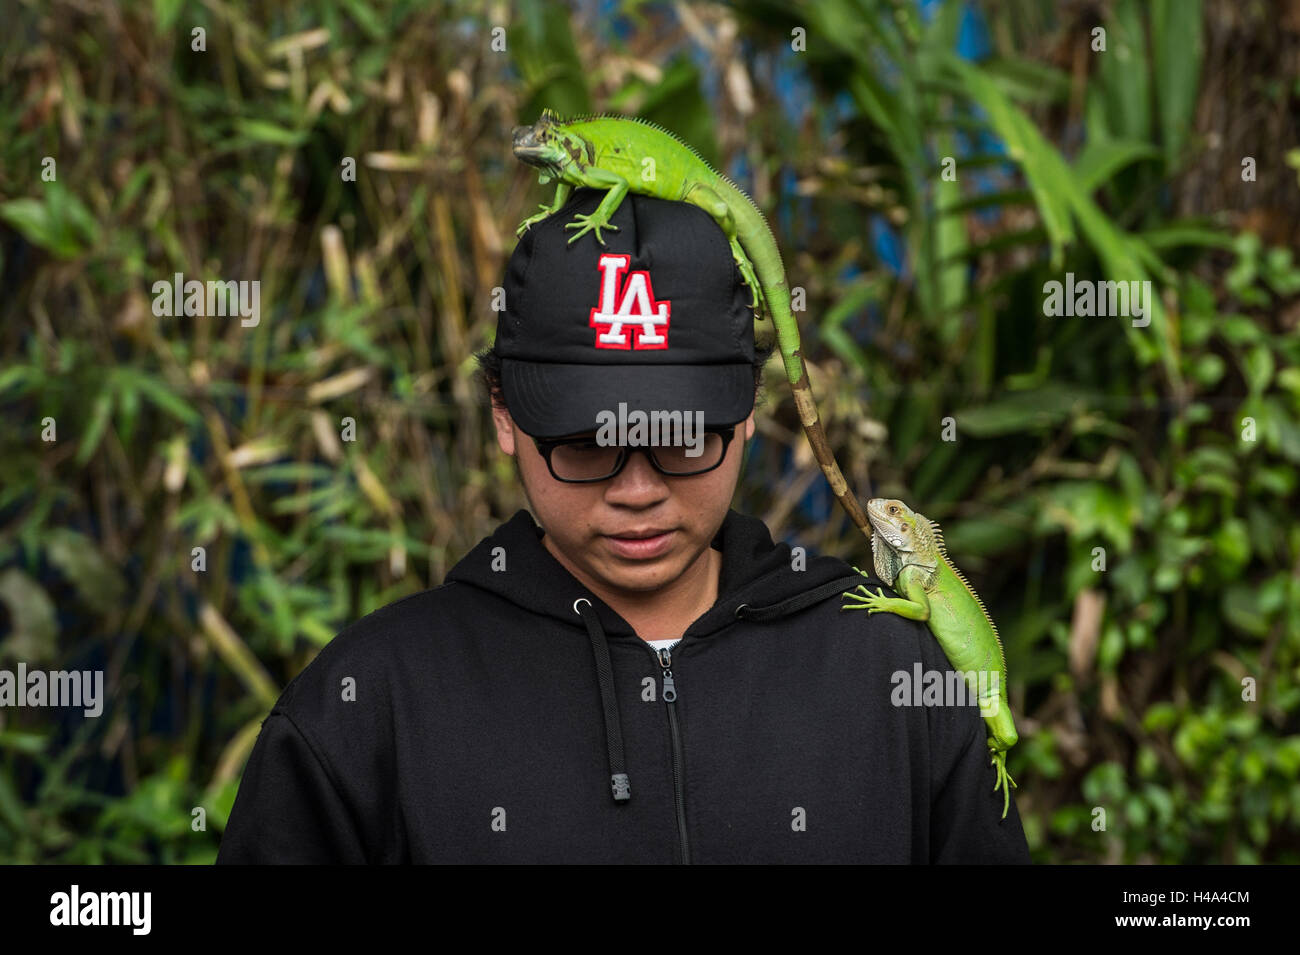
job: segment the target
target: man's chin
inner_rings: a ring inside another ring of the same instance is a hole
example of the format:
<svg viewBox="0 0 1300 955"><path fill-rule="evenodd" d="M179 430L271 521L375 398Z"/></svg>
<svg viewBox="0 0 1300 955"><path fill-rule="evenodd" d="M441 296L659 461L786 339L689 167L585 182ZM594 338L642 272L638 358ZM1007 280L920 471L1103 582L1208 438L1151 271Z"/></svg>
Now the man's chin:
<svg viewBox="0 0 1300 955"><path fill-rule="evenodd" d="M651 592L661 588L681 574L670 555L653 560L635 561L614 559L603 561L601 577L610 587L629 592Z"/></svg>

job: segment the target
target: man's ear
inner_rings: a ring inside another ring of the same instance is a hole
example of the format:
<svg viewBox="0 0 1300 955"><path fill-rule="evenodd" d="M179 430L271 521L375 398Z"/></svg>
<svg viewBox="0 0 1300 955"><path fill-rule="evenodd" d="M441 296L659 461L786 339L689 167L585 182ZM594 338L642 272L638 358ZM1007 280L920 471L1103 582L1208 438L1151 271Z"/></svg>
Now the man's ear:
<svg viewBox="0 0 1300 955"><path fill-rule="evenodd" d="M744 423L744 435L746 441L750 440L753 436L755 428L754 415L752 410Z"/></svg>
<svg viewBox="0 0 1300 955"><path fill-rule="evenodd" d="M515 425L511 416L506 408L494 403L492 407L492 412L498 444L503 453L511 456L515 455Z"/></svg>

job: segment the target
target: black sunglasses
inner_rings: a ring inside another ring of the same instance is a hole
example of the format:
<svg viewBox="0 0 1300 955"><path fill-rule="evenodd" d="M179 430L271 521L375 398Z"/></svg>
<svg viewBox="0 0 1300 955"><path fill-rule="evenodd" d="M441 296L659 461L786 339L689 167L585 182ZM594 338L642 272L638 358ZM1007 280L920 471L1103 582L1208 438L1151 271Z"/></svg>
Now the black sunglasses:
<svg viewBox="0 0 1300 955"><path fill-rule="evenodd" d="M662 474L674 477L699 475L714 470L725 460L727 449L734 436L736 424L720 429L707 429L703 432L706 436L715 434L721 438L720 448L714 443L710 457L716 456L716 460L702 467L689 470L673 469L665 466L657 457L657 453L670 453L674 451L674 447L596 445L593 435L553 439L532 438L537 450L545 459L550 472L555 479L565 483L596 483L611 479L620 473L630 458L630 452L643 452L647 454L653 467ZM561 454L588 453L592 460L598 460L617 448L618 455L608 472L600 476L579 478L563 476L558 472L553 462L553 453L560 448L567 449ZM579 446L589 446L590 452L585 448L578 450Z"/></svg>

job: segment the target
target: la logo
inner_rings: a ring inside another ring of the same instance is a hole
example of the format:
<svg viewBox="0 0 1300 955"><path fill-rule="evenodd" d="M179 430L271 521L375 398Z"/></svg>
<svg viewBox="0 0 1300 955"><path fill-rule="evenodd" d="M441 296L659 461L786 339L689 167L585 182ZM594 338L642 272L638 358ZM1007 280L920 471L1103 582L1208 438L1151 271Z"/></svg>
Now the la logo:
<svg viewBox="0 0 1300 955"><path fill-rule="evenodd" d="M600 303L591 309L589 325L598 331L594 347L618 349L666 349L670 310L670 301L656 302L648 271L641 270L630 272L620 291L619 279L630 266L630 255L607 253L600 255L598 267L601 273ZM630 326L630 338L624 327Z"/></svg>

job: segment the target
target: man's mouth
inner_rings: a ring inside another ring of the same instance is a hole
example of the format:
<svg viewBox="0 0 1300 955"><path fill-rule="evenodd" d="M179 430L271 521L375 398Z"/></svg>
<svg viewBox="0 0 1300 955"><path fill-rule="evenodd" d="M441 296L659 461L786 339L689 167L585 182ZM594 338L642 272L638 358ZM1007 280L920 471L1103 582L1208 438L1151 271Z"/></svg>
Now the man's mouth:
<svg viewBox="0 0 1300 955"><path fill-rule="evenodd" d="M620 557L635 560L646 560L660 557L667 553L672 544L675 529L642 529L626 531L618 535L606 535L611 550Z"/></svg>
<svg viewBox="0 0 1300 955"><path fill-rule="evenodd" d="M673 529L656 529L652 528L642 530L621 532L617 534L607 535L618 539L637 540L641 540L665 534Z"/></svg>

